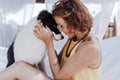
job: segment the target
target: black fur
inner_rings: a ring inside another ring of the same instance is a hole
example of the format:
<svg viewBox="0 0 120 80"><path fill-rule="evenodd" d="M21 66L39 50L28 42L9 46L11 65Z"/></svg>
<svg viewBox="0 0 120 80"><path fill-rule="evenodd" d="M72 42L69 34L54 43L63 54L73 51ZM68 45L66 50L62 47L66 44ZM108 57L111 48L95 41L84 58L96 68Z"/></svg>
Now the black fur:
<svg viewBox="0 0 120 80"><path fill-rule="evenodd" d="M47 27L46 26L52 27L51 28L50 27L51 31L55 31L55 33L55 34L59 34L61 32L57 29L56 29L57 27L56 28L57 25L53 17L48 11L45 10L43 11L38 15L37 20L40 20L41 19L43 23L43 26ZM56 31L54 30L58 30ZM45 17L46 17L46 18L45 19Z"/></svg>
<svg viewBox="0 0 120 80"><path fill-rule="evenodd" d="M7 67L14 63L15 62L14 55L14 51L13 53L14 49L14 46L13 48L14 43L14 41L10 46L8 50L7 55L8 63L6 67Z"/></svg>

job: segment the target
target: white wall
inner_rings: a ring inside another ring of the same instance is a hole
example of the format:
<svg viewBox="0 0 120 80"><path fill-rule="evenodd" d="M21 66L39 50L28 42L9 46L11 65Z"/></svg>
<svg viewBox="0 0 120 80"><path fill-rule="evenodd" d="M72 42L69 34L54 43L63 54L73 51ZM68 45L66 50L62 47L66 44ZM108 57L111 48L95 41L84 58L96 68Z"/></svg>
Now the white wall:
<svg viewBox="0 0 120 80"><path fill-rule="evenodd" d="M32 16L33 12L33 11L35 0L0 0L0 47L9 47L9 46L13 40L16 35L22 27L23 26L27 23Z"/></svg>

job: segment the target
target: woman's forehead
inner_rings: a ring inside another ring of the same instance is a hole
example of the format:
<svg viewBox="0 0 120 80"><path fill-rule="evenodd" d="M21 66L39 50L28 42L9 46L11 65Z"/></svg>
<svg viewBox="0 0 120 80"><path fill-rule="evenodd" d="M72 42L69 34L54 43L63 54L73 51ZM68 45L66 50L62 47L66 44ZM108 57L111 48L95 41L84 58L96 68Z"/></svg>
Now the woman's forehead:
<svg viewBox="0 0 120 80"><path fill-rule="evenodd" d="M56 22L58 25L63 24L65 24L66 23L62 17L56 16L54 17Z"/></svg>

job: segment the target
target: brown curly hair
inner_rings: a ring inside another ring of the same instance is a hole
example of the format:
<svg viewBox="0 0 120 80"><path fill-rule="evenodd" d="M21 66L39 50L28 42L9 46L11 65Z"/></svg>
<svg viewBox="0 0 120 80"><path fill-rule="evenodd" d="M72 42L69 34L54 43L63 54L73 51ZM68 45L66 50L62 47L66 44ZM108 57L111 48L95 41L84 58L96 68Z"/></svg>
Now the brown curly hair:
<svg viewBox="0 0 120 80"><path fill-rule="evenodd" d="M92 17L86 7L82 2L79 1L81 0L60 0L58 1L54 4L52 12L53 16L59 16L61 17L66 21L64 22L69 23L67 24L73 27L73 28L78 30L82 32L85 31L90 30L93 25L93 21Z"/></svg>

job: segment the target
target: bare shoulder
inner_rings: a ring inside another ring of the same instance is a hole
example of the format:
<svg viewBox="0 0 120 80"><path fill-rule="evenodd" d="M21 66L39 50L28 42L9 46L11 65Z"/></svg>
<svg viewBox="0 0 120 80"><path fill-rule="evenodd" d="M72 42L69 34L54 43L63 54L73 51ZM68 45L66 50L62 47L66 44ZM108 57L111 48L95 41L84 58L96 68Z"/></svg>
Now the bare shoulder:
<svg viewBox="0 0 120 80"><path fill-rule="evenodd" d="M80 48L84 49L83 48L85 49L87 48L94 49L99 49L101 46L99 41L97 37L93 35L89 35L79 46L79 50Z"/></svg>
<svg viewBox="0 0 120 80"><path fill-rule="evenodd" d="M89 59L88 62L89 63L91 63L88 65L92 65L93 69L94 68L98 67L101 63L101 56L102 56L100 43L98 39L94 36L90 36L92 35L88 36L88 37L85 41L80 44L76 52L78 54L85 58Z"/></svg>

